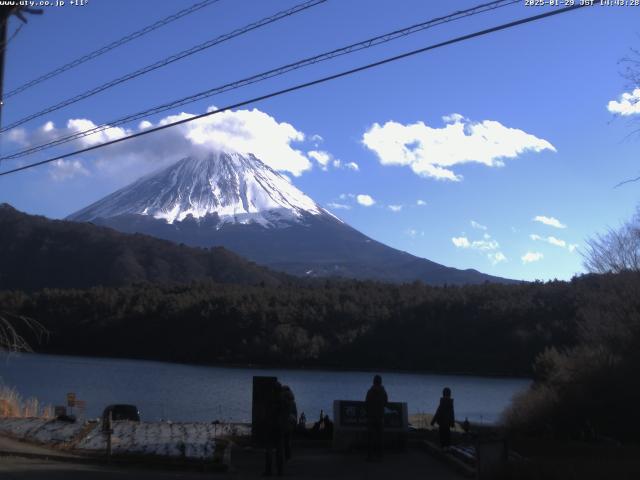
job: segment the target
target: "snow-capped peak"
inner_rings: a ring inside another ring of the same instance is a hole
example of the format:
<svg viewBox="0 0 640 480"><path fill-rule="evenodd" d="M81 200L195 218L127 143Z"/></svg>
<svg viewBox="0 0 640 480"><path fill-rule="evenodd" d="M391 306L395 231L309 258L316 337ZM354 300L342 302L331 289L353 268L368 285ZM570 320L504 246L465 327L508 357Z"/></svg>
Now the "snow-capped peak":
<svg viewBox="0 0 640 480"><path fill-rule="evenodd" d="M266 165L252 154L244 155L237 153L217 152L203 158L185 158L163 170L144 177L89 206L69 216L70 220L89 221L99 218L107 218L128 214L146 215L172 223L181 221L190 216L199 219L216 213L222 223L256 223L266 226L274 226L283 221L297 221L305 215L332 215L318 205L283 176Z"/></svg>

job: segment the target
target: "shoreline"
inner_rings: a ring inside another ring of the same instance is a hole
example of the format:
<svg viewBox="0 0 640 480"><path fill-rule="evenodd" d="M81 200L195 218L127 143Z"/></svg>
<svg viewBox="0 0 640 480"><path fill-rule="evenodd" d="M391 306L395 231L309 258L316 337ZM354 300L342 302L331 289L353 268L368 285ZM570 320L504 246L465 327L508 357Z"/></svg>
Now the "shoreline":
<svg viewBox="0 0 640 480"><path fill-rule="evenodd" d="M198 367L207 367L237 369L276 370L307 371L315 372L320 371L342 373L342 372L412 374L422 375L441 376L477 377L501 379L527 380L533 382L533 378L528 376L511 375L499 373L482 373L451 371L445 371L413 370L365 367L344 367L313 365L298 366L292 365L237 363L198 363L142 357L110 356L84 354L62 353L44 352L34 351L32 352L21 352L3 353L0 357L6 362L11 356L30 355L36 355L75 358L90 358L100 360L117 360L147 362Z"/></svg>

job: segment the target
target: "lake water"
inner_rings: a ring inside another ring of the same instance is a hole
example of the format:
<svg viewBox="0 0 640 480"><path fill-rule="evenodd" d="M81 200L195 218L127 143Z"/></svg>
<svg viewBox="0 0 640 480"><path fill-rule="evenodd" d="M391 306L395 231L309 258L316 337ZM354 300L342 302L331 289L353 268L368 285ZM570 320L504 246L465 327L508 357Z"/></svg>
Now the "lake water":
<svg viewBox="0 0 640 480"><path fill-rule="evenodd" d="M67 392L75 392L77 399L86 400L86 417L98 417L106 405L114 403L129 403L137 405L144 420L203 421L220 420L242 422L250 422L252 382L253 375L272 375L291 387L296 397L299 412L305 411L308 421L316 420L321 409L331 414L333 400L363 400L372 380L372 372L356 372L280 369L234 368L186 365L149 361L26 354L12 354L0 358L0 379L4 384L15 387L23 397L35 396L43 402L55 405L65 405ZM391 400L408 402L409 413L433 412L437 406L443 386L452 388L457 419L481 422L495 422L515 394L526 389L531 381L523 379L404 373L382 373L383 381Z"/></svg>

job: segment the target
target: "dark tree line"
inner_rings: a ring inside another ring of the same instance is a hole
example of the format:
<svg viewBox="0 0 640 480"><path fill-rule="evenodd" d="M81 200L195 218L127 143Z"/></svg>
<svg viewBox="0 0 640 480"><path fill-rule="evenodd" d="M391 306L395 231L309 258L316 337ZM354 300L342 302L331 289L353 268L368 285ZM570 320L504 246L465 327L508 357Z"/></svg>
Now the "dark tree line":
<svg viewBox="0 0 640 480"><path fill-rule="evenodd" d="M182 362L352 368L376 368L519 375L531 375L534 359L551 347L563 352L578 347L592 337L609 338L625 325L627 302L612 296L611 305L603 306L606 292L629 296L640 279L640 274L625 273L617 275L588 275L566 282L540 282L512 285L489 284L459 287L433 287L418 283L399 285L331 279L309 284L237 285L202 282L179 286L138 285L123 287L97 287L89 289L48 289L31 293L16 291L0 291L0 310L38 320L48 331L50 335L39 344L25 333L39 352L148 358ZM601 320L606 312L610 328L605 330Z"/></svg>

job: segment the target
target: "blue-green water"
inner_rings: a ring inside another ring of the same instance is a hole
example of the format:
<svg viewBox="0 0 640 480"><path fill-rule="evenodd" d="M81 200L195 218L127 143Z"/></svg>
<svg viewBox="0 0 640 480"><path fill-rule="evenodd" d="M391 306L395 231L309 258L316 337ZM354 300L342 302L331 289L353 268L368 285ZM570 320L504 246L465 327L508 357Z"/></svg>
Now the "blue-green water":
<svg viewBox="0 0 640 480"><path fill-rule="evenodd" d="M252 377L256 375L272 375L291 387L295 394L299 412L304 411L309 421L316 420L321 409L330 414L334 399L355 400L363 399L372 379L372 372L210 367L135 360L60 356L33 354L14 354L0 358L0 377L4 384L15 387L23 397L36 396L40 401L54 405L64 405L67 392L75 392L77 398L87 402L86 416L97 417L105 406L112 403L131 403L137 405L144 420L204 421L221 420L245 422L251 419L251 399ZM525 379L407 373L383 373L383 382L391 400L408 402L409 413L434 412L443 387L448 386L453 392L457 419L462 420L466 417L471 421L495 422L515 394L527 388L530 382Z"/></svg>

